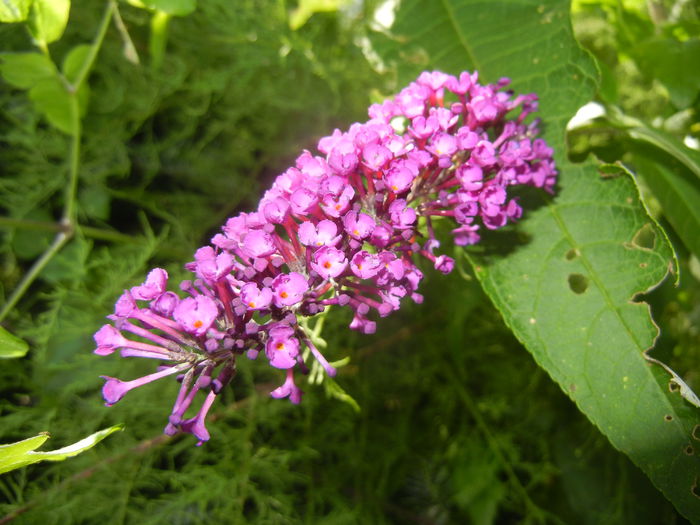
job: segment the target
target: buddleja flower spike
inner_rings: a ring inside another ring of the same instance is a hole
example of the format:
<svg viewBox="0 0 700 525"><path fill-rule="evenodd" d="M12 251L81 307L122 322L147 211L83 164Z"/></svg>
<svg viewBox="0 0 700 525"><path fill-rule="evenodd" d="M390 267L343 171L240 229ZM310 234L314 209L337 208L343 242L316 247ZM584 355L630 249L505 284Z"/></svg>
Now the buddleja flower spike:
<svg viewBox="0 0 700 525"><path fill-rule="evenodd" d="M127 382L106 376L102 394L108 406L117 402L131 389L167 376L176 376L181 383L165 433L189 432L202 443L210 438L204 420L216 398L235 375L237 358L256 359L262 353L272 367L285 370L284 383L270 394L298 404L303 396L294 374L309 372L304 354L315 360L330 377L337 373L314 343L303 321L334 305L352 309L351 329L373 334L377 319L398 310L405 298L422 303L418 288L423 275L415 260L422 257L443 274L452 271L455 260L439 252L441 244L435 237L432 221L439 216L453 221L452 237L459 246L478 243L480 228L497 229L522 216L522 208L511 195L513 186L530 185L552 193L557 174L550 149L537 135L537 121L526 125L525 118L538 107L535 94L516 96L505 90L508 80L481 86L476 73L462 73L457 77L438 72L425 72L393 99L369 107L369 120L319 140L319 156L305 150L264 195L256 211L230 218L210 243L196 251L193 261L185 266L194 276L178 285L185 297L167 290L168 273L156 267L142 284L124 292L117 302L111 321L95 334L96 354L107 355L119 350L122 356L155 359L161 363L155 373ZM198 398L204 401L192 417L184 417Z"/></svg>

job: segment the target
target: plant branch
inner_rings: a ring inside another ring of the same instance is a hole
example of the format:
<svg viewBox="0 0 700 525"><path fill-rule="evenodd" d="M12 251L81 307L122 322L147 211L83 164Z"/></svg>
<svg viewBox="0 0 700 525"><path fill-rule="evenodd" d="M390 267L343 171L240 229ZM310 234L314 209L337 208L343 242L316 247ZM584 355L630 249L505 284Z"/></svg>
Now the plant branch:
<svg viewBox="0 0 700 525"><path fill-rule="evenodd" d="M94 40L89 52L86 57L75 79L71 85L74 94L76 93L88 75L93 65L101 46L111 19L116 7L114 0L110 0L107 5Z"/></svg>
<svg viewBox="0 0 700 525"><path fill-rule="evenodd" d="M87 77L102 44L110 21L115 8L115 1L109 0L97 33L89 52L84 61L73 83L68 85L67 90L70 97L70 103L71 121L73 133L69 158L69 171L63 213L59 226L59 230L51 245L24 276L17 287L12 293L0 312L1 322L22 297L47 264L73 236L76 228L76 198L79 175L82 132L78 94L78 90Z"/></svg>
<svg viewBox="0 0 700 525"><path fill-rule="evenodd" d="M32 266L22 279L0 311L0 320L1 322L21 298L38 275L53 257L70 239L73 234L72 230L58 232L52 244Z"/></svg>

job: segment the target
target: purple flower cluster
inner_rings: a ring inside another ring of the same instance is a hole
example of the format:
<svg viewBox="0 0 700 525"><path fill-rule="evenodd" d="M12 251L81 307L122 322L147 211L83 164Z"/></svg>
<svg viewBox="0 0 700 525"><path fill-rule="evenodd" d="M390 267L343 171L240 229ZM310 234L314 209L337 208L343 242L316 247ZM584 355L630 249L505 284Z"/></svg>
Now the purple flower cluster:
<svg viewBox="0 0 700 525"><path fill-rule="evenodd" d="M200 248L186 267L195 277L179 284L186 298L167 290L168 273L158 268L151 271L143 284L126 291L117 302L111 321L95 334L98 355L108 355L119 349L123 357L143 357L165 362L155 373L127 382L107 376L102 395L109 406L117 402L131 389L172 374L182 382L165 433L190 432L201 442L210 439L204 420L214 400L235 375L237 357L244 355L253 360L262 352L271 366L286 371L286 381L270 395L300 403L302 392L295 382L295 372L309 372L303 357L304 346L330 377L336 373L299 322L300 318L313 316L334 305L349 308L354 315L349 327L367 334L376 331L375 317L384 317L397 310L406 296L419 304L423 299L417 290L423 274L414 261L420 255L442 274L452 271L454 259L438 252L441 243L435 238L433 222L444 217L453 220L452 235L457 246L478 243L480 228L496 229L522 216L521 206L509 195L511 186L530 185L552 192L557 176L550 148L537 135L536 123L524 124L525 117L537 108L536 95L514 96L503 88L509 83L505 78L494 85L479 85L476 73L453 76L438 72L425 72L393 99L369 107L370 120L319 140L320 157L305 150L264 195L256 211L230 218L208 246ZM205 397L200 410L190 409L200 390Z"/></svg>

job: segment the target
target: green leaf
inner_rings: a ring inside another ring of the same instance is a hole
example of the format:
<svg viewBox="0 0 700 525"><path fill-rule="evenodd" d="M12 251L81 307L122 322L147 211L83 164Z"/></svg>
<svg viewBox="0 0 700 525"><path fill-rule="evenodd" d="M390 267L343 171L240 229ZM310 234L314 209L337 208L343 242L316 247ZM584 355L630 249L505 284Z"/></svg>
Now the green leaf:
<svg viewBox="0 0 700 525"><path fill-rule="evenodd" d="M638 120L636 124L627 130L630 136L635 139L646 142L664 151L682 163L696 176L700 179L700 153L685 146L682 142L672 135L658 129L647 126ZM627 116L626 120L630 120Z"/></svg>
<svg viewBox="0 0 700 525"><path fill-rule="evenodd" d="M665 216L690 252L700 258L700 191L700 185L697 178L693 177L692 173L670 155L655 151L647 147L635 149L634 161L637 171L661 205Z"/></svg>
<svg viewBox="0 0 700 525"><path fill-rule="evenodd" d="M26 20L33 0L0 0L0 22L9 23L20 22Z"/></svg>
<svg viewBox="0 0 700 525"><path fill-rule="evenodd" d="M73 47L65 57L62 66L62 72L69 82L74 83L79 73L86 61L92 49L92 45L84 44Z"/></svg>
<svg viewBox="0 0 700 525"><path fill-rule="evenodd" d="M299 0L298 6L290 12L289 21L289 25L292 30L296 30L303 26L308 20L312 16L316 13L321 12L334 12L341 8L349 0Z"/></svg>
<svg viewBox="0 0 700 525"><path fill-rule="evenodd" d="M115 432L123 429L123 425L116 425L97 432L71 445L56 450L45 452L35 451L51 436L46 432L19 442L0 446L0 474L35 463L42 461L61 461L79 454L91 448L106 437Z"/></svg>
<svg viewBox="0 0 700 525"><path fill-rule="evenodd" d="M29 348L28 344L23 340L15 336L2 327L0 325L0 358L14 358L23 357L27 352Z"/></svg>
<svg viewBox="0 0 700 525"><path fill-rule="evenodd" d="M154 11L159 11L174 16L185 16L191 14L196 8L197 4L197 0L126 0L132 5L137 7Z"/></svg>
<svg viewBox="0 0 700 525"><path fill-rule="evenodd" d="M22 89L29 89L44 79L53 77L56 73L55 66L47 56L39 53L4 53L0 55L0 74L7 83L15 87Z"/></svg>
<svg viewBox="0 0 700 525"><path fill-rule="evenodd" d="M700 67L691 67L700 63L700 39L694 38L682 42L675 39L656 39L645 42L637 47L634 52L634 57L641 70L651 79L655 79L663 83L669 93L672 102L677 108L681 109L691 106L700 91Z"/></svg>
<svg viewBox="0 0 700 525"><path fill-rule="evenodd" d="M663 368L648 362L643 353L653 345L658 332L646 304L634 301L637 295L656 286L673 266L674 256L664 233L645 211L633 180L626 175L600 177L595 164L573 165L566 160L565 124L595 93L597 72L591 58L578 47L570 26L567 0L498 0L486 3L475 0L441 0L437 2L404 1L388 34L375 36L374 47L387 67L395 67L400 83L413 79L424 68L438 68L452 73L477 69L482 80L492 82L504 76L512 78L515 92L536 92L540 98L540 111L546 140L554 149L560 177L553 199L541 193L525 206L525 216L510 237L506 232L495 232L469 254L477 277L510 328L541 365L616 448L627 454L683 514L694 519L700 516L700 497L696 494L700 469L700 449L691 432L700 421L697 410L668 388L669 376ZM517 34L512 30L517 19Z"/></svg>
<svg viewBox="0 0 700 525"><path fill-rule="evenodd" d="M70 8L70 0L33 0L31 12L29 19L29 30L35 40L42 46L53 42L61 38L67 24Z"/></svg>
<svg viewBox="0 0 700 525"><path fill-rule="evenodd" d="M78 123L79 117L85 114L89 97L88 85L84 83L78 91L77 96L69 91L62 81L57 78L48 78L37 83L29 92L29 96L38 112L44 115L51 125L68 134L75 134ZM74 115L73 103L77 103L78 120Z"/></svg>

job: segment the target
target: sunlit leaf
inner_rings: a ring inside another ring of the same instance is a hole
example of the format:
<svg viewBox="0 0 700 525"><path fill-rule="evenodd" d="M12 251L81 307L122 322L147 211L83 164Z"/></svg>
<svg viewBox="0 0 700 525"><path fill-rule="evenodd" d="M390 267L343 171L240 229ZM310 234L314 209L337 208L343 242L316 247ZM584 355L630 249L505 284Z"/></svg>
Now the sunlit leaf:
<svg viewBox="0 0 700 525"><path fill-rule="evenodd" d="M27 352L29 348L28 344L23 340L15 336L2 327L0 325L0 358L14 358L23 357Z"/></svg>
<svg viewBox="0 0 700 525"><path fill-rule="evenodd" d="M568 14L568 2L561 0L492 1L487 6L477 0L446 0L430 3L411 0L403 2L390 33L375 38L375 47L387 65L395 65L402 83L424 68L437 68L452 72L477 69L482 79L493 82L504 76L512 78L516 92L538 92L545 137L554 148L561 176L554 198L540 195L538 208L527 212L514 237L489 236L482 250L471 250L470 256L479 280L511 329L541 365L610 441L642 468L660 490L688 517L700 515L700 499L695 492L700 466L700 456L693 444L692 430L700 421L696 409L668 389L669 376L663 369L646 361L643 352L652 347L658 332L646 305L633 299L658 284L673 265L673 253L662 229L647 215L632 179L627 175L600 177L595 164L573 165L567 161L564 139L565 123L595 93L596 67L573 39ZM513 19L518 21L518 35L513 34Z"/></svg>
<svg viewBox="0 0 700 525"><path fill-rule="evenodd" d="M197 4L197 0L128 0L128 2L134 6L155 11L160 11L167 14L175 16L186 16L193 12L196 8Z"/></svg>
<svg viewBox="0 0 700 525"><path fill-rule="evenodd" d="M29 28L32 35L37 41L45 45L60 39L67 25L70 8L70 0L33 0L31 12L29 18Z"/></svg>
<svg viewBox="0 0 700 525"><path fill-rule="evenodd" d="M97 432L71 445L56 450L43 452L36 450L50 437L48 433L43 433L19 442L4 445L0 445L0 474L35 463L42 461L61 461L79 454L91 448L106 437L115 432L123 429L123 425L116 425Z"/></svg>
<svg viewBox="0 0 700 525"><path fill-rule="evenodd" d="M19 22L26 20L33 0L0 0L0 22L8 23Z"/></svg>
<svg viewBox="0 0 700 525"><path fill-rule="evenodd" d="M349 0L299 0L298 6L290 12L289 23L291 29L296 30L303 26L307 22L310 17L316 13L323 12L331 12L336 11L345 4Z"/></svg>

